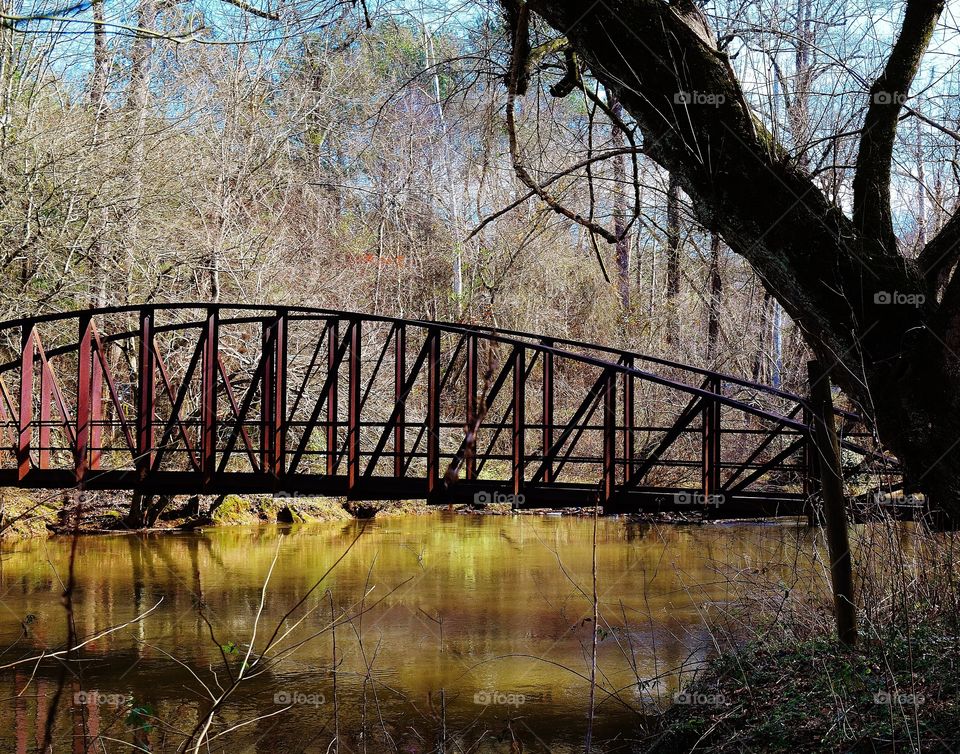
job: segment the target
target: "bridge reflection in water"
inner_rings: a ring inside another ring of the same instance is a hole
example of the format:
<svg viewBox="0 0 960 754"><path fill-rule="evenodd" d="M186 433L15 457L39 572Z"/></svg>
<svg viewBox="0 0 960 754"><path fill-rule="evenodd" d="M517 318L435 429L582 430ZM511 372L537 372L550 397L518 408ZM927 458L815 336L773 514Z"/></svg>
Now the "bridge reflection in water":
<svg viewBox="0 0 960 754"><path fill-rule="evenodd" d="M724 374L612 348L518 332L306 308L184 304L90 310L0 323L5 356L0 367L0 485L42 488L130 489L152 494L278 493L346 496L352 499L425 499L435 504L508 500L519 507L603 505L605 512L693 510L726 517L799 513L813 496L817 457L812 440L810 403L803 397ZM895 461L871 444L871 436L855 413L837 410L843 462L862 489L899 489L900 473Z"/></svg>

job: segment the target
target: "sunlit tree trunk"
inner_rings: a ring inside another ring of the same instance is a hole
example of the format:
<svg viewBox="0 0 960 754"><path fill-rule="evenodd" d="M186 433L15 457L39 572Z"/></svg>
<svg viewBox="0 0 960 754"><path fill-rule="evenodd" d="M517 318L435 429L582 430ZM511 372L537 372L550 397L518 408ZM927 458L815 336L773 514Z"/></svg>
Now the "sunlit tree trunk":
<svg viewBox="0 0 960 754"><path fill-rule="evenodd" d="M614 232L617 238L616 245L616 259L618 290L622 310L627 311L630 306L630 235L626 232L627 224L627 180L626 155L620 153L614 160L613 171L614 175L613 206ZM625 137L620 127L615 123L612 127L612 143L615 150L623 149L625 145ZM622 106L614 99L610 103L611 109L618 118L622 115Z"/></svg>
<svg viewBox="0 0 960 754"><path fill-rule="evenodd" d="M130 298L133 293L134 275L137 259L137 250L140 244L140 214L143 196L145 156L146 152L146 126L150 96L151 62L153 47L153 37L140 33L132 42L130 56L131 61L130 74L125 108L132 127L132 140L128 163L128 183L130 202L128 207L125 231L125 243L127 251L127 265L126 298ZM137 23L141 29L154 29L157 19L157 12L154 0L140 0L137 15Z"/></svg>
<svg viewBox="0 0 960 754"><path fill-rule="evenodd" d="M94 21L93 32L93 67L90 86L90 102L94 115L92 146L92 153L97 159L101 144L107 105L106 98L109 65L104 13L103 0L93 0L92 11ZM95 267L95 305L99 307L107 306L108 281L110 266L102 240L102 235L106 230L108 222L108 209L104 206L99 213L100 226L94 229L94 235L90 248L90 257ZM98 164L106 164L105 160L101 162L98 158Z"/></svg>
<svg viewBox="0 0 960 754"><path fill-rule="evenodd" d="M666 231L667 265L666 295L668 304L667 311L668 322L667 327L667 343L673 343L677 338L679 321L676 309L678 305L676 300L679 294L681 285L681 231L680 208L680 185L675 175L670 174L667 196L667 226Z"/></svg>

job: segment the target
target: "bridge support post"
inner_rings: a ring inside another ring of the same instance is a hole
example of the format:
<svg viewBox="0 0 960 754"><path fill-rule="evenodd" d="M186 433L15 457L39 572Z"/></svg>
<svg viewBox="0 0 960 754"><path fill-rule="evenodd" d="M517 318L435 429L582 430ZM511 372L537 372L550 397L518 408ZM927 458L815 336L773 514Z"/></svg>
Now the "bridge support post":
<svg viewBox="0 0 960 754"><path fill-rule="evenodd" d="M617 371L609 370L605 383L603 395L603 462L602 503L605 513L613 501L616 488L616 401Z"/></svg>
<svg viewBox="0 0 960 754"><path fill-rule="evenodd" d="M515 497L521 494L524 484L525 460L525 349L515 345L513 353L513 423L512 432L513 436L512 471L511 475L512 491Z"/></svg>
<svg viewBox="0 0 960 754"><path fill-rule="evenodd" d="M361 320L357 319L350 322L350 349L349 372L347 454L347 464L348 492L352 492L355 488L360 476L360 435L361 367Z"/></svg>
<svg viewBox="0 0 960 754"><path fill-rule="evenodd" d="M464 474L466 480L474 480L476 476L476 463L477 437L479 433L479 427L477 420L479 415L478 398L478 340L476 335L469 333L466 337L465 378L465 423L466 431L469 432L474 429L473 441L465 443L464 454Z"/></svg>
<svg viewBox="0 0 960 754"><path fill-rule="evenodd" d="M702 488L708 514L717 510L717 506L710 504L709 497L721 494L721 404L718 400L707 399L703 408L702 429ZM722 387L720 377L711 375L708 379L706 389L713 394L720 395Z"/></svg>
<svg viewBox="0 0 960 754"><path fill-rule="evenodd" d="M435 328L430 328L427 335L429 340L428 351L428 380L426 425L427 459L427 489L428 497L434 497L440 489L440 350L440 331Z"/></svg>
<svg viewBox="0 0 960 754"><path fill-rule="evenodd" d="M76 442L75 457L75 473L77 484L82 487L89 465L91 453L91 425L93 418L93 402L99 403L99 396L94 395L94 368L92 326L92 316L88 313L82 313L79 318L79 340L77 386Z"/></svg>
<svg viewBox="0 0 960 754"><path fill-rule="evenodd" d="M406 380L406 326L402 323L395 325L395 372L394 389L397 418L394 430L394 477L399 479L404 476L405 447L405 421L406 417L404 388Z"/></svg>
<svg viewBox="0 0 960 754"><path fill-rule="evenodd" d="M272 465L273 420L272 416L274 387L273 383L276 366L274 348L274 325L266 318L262 323L261 341L262 347L263 375L261 388L261 442L260 463L263 473L270 473Z"/></svg>
<svg viewBox="0 0 960 754"><path fill-rule="evenodd" d="M829 374L818 361L810 361L808 367L814 427L813 437L820 471L820 485L824 503L824 515L838 636L842 643L852 646L856 643L857 633L853 587L851 555L849 546L845 500L838 438L836 432Z"/></svg>
<svg viewBox="0 0 960 754"><path fill-rule="evenodd" d="M553 445L554 401L554 353L545 350L542 354L543 360L543 422L542 451L544 467L543 481L548 484L553 483L553 460L551 456L551 450ZM542 344L551 348L555 345L553 341L547 340Z"/></svg>
<svg viewBox="0 0 960 754"><path fill-rule="evenodd" d="M37 452L39 469L48 469L51 451L51 420L52 378L44 359L41 359L39 376L40 386L39 425L39 435ZM36 333L34 339L35 344L40 346L39 350L43 348Z"/></svg>
<svg viewBox="0 0 960 754"><path fill-rule="evenodd" d="M202 354L201 395L201 458L200 462L203 486L207 488L212 482L216 467L217 433L217 381L219 350L218 341L219 309L211 308L207 313Z"/></svg>
<svg viewBox="0 0 960 754"><path fill-rule="evenodd" d="M32 434L33 382L33 367L35 351L35 337L34 324L24 324L21 339L20 400L17 454L18 470L18 480L23 481L29 473L31 464L30 453Z"/></svg>
<svg viewBox="0 0 960 754"><path fill-rule="evenodd" d="M140 333L138 383L137 438L137 465L141 482L148 475L153 466L155 438L153 425L155 408L155 368L156 364L153 351L154 312L150 308L140 311Z"/></svg>
<svg viewBox="0 0 960 754"><path fill-rule="evenodd" d="M89 470L99 470L103 446L104 418L103 392L104 382L107 378L98 345L94 344L92 355L91 400L90 429L90 455L88 461ZM95 325L91 325L91 333L95 332Z"/></svg>
<svg viewBox="0 0 960 754"><path fill-rule="evenodd" d="M283 476L285 464L286 404L287 317L286 310L278 309L271 325L264 321L262 337L264 366L261 404L262 435L261 464L262 470L279 480Z"/></svg>
<svg viewBox="0 0 960 754"><path fill-rule="evenodd" d="M632 479L632 471L634 452L634 409L635 387L635 376L631 373L625 373L624 378L623 434L624 452L624 484L628 485ZM625 366L631 369L635 366L633 356L627 356L624 360Z"/></svg>
<svg viewBox="0 0 960 754"><path fill-rule="evenodd" d="M339 334L339 319L330 319L328 327L328 351L327 368L330 381L327 402L326 441L326 473L329 478L335 476L337 468L338 436L338 402L339 368L337 361L337 353L340 345Z"/></svg>

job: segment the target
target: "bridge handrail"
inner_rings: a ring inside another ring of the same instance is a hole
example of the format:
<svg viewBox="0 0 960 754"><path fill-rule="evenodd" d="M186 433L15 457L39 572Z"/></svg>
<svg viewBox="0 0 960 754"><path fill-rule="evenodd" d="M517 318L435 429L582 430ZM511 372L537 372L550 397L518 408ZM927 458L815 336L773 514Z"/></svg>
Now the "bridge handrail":
<svg viewBox="0 0 960 754"><path fill-rule="evenodd" d="M602 345L514 330L459 323L404 318L317 307L232 303L184 302L128 305L54 313L11 319L0 323L0 333L8 329L88 316L182 309L251 311L328 316L436 329L462 335L481 335L491 340L544 352L604 369L611 369L694 396L716 401L721 404L798 431L808 432L809 425L778 413L755 407L745 402L638 368L556 348L556 343L627 357L718 379L789 400L805 407L809 407L808 399L789 392L716 371ZM156 325L155 332L203 326L202 320ZM890 461L894 459L845 440L843 446L856 452ZM134 330L104 336L105 342L127 339L140 334ZM50 350L49 357L70 352L78 348L78 342ZM221 324L236 324L261 321L262 317L223 319ZM860 415L836 408L838 416L862 422ZM0 365L0 374L20 366L18 359Z"/></svg>

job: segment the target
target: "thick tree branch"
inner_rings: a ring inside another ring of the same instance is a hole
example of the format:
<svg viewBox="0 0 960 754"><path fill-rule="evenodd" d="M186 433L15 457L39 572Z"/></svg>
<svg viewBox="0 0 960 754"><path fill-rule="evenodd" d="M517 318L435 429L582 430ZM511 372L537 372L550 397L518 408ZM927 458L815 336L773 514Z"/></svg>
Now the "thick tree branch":
<svg viewBox="0 0 960 754"><path fill-rule="evenodd" d="M936 289L939 285L941 274L954 265L960 258L960 211L957 211L920 253L916 260L917 267L932 289Z"/></svg>
<svg viewBox="0 0 960 754"><path fill-rule="evenodd" d="M877 78L872 87L859 148L856 171L853 183L854 199L854 223L863 240L863 253L868 257L897 254L897 245L893 227L890 197L890 181L892 157L900 113L944 6L944 0L908 0L901 31L882 74Z"/></svg>
<svg viewBox="0 0 960 754"><path fill-rule="evenodd" d="M262 10L242 0L224 0L222 1L237 8L244 12L257 17L273 21L279 21L280 17L278 14L267 10Z"/></svg>
<svg viewBox="0 0 960 754"><path fill-rule="evenodd" d="M506 15L506 26L511 44L511 54L510 67L505 78L507 89L513 94L522 96L527 91L529 72L528 62L531 50L529 29L530 17L528 4L522 0L503 0L502 4Z"/></svg>

